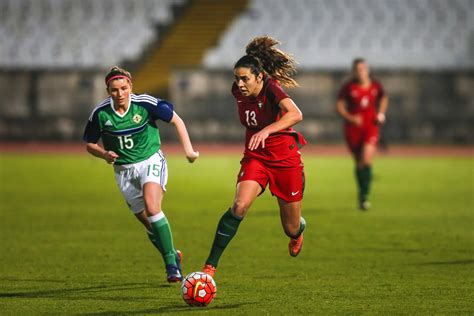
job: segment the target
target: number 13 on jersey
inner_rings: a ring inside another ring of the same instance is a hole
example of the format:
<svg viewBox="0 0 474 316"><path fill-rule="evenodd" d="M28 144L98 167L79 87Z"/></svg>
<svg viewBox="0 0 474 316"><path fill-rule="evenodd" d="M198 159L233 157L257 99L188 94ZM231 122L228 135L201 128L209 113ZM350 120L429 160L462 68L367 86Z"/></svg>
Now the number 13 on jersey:
<svg viewBox="0 0 474 316"><path fill-rule="evenodd" d="M255 111L246 110L245 112L246 116L246 122L248 126L257 126L256 114Z"/></svg>

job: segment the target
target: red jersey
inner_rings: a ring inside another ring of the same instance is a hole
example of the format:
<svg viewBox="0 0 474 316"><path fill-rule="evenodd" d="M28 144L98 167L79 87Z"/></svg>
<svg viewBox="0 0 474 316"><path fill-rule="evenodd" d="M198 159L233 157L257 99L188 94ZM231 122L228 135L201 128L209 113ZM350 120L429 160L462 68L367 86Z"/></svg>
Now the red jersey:
<svg viewBox="0 0 474 316"><path fill-rule="evenodd" d="M375 123L380 100L385 94L382 86L377 80L372 80L370 85L367 87L362 87L354 78L344 84L340 90L337 98L345 100L349 113L354 114L361 114L363 121L363 126L368 126L366 125Z"/></svg>
<svg viewBox="0 0 474 316"><path fill-rule="evenodd" d="M278 81L272 78L267 78L264 82L262 89L257 97L249 97L242 95L235 82L232 87L232 93L236 100L241 124L246 127L245 156L265 160L269 162L274 162L284 160L296 152L296 151L307 143L302 135L291 128L272 134L265 140L265 148L259 147L252 151L247 148L251 137L258 132L267 126L279 120L284 114L282 110L279 106L280 101L290 97L282 88Z"/></svg>

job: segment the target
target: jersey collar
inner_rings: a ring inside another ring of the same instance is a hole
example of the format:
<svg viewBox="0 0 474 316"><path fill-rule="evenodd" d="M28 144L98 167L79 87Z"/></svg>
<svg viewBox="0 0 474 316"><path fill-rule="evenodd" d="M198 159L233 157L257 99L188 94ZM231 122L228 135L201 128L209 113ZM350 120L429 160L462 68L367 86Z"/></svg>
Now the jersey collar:
<svg viewBox="0 0 474 316"><path fill-rule="evenodd" d="M131 105L131 101L132 95L131 93L130 96L128 106L126 111L122 114L118 113L115 109L114 107L114 103L112 97L110 97L110 105L112 109L116 115L122 118L125 117L130 109Z"/></svg>

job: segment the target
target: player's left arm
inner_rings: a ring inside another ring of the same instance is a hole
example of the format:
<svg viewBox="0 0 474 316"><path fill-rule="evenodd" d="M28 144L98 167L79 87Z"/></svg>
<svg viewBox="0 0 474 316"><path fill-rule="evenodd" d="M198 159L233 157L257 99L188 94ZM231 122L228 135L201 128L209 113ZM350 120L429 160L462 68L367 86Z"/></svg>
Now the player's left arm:
<svg viewBox="0 0 474 316"><path fill-rule="evenodd" d="M262 148L265 148L265 141L270 134L284 130L298 123L303 120L303 115L301 111L291 98L284 98L279 102L279 106L285 114L281 118L281 119L267 126L257 133L252 136L249 142L248 148L252 150L256 149L261 144Z"/></svg>
<svg viewBox="0 0 474 316"><path fill-rule="evenodd" d="M385 95L383 95L380 101L377 117L377 121L379 124L383 124L385 122L386 118L386 113L388 106L388 97L385 93Z"/></svg>
<svg viewBox="0 0 474 316"><path fill-rule="evenodd" d="M181 143L186 154L187 159L191 163L195 161L199 156L199 152L194 150L188 133L184 122L178 115L177 113L173 111L173 116L170 122L171 123L175 126L178 136L179 139Z"/></svg>

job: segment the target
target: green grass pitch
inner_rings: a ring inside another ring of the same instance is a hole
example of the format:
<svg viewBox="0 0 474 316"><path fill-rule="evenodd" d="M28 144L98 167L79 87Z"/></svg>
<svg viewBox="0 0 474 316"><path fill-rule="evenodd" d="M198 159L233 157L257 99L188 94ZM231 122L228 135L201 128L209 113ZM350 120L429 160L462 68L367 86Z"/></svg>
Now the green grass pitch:
<svg viewBox="0 0 474 316"><path fill-rule="evenodd" d="M207 308L188 308L180 297L179 286L166 284L162 260L147 239L145 232L128 210L115 184L110 166L87 155L24 155L2 154L0 158L0 314L85 314L89 315L177 313L194 315L251 314L271 315L320 314L474 314L474 164L472 158L397 158L381 155L375 161L371 211L363 213L356 209L352 160L348 157L305 157L306 183L303 214L308 222L304 247L299 257L290 258L287 248L288 240L281 227L275 199L267 192L256 201L221 260L216 276L217 297ZM176 246L184 252L184 273L199 270L208 254L218 219L232 203L235 177L239 166L239 156L221 155L202 157L193 165L187 163L183 156L170 155L168 159L170 178L163 208L171 222Z"/></svg>

